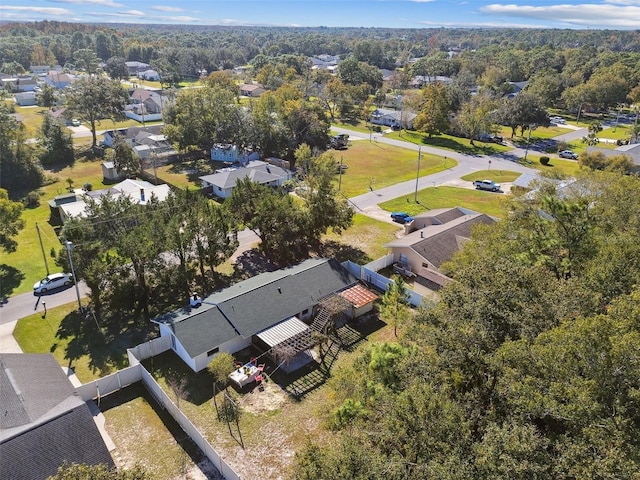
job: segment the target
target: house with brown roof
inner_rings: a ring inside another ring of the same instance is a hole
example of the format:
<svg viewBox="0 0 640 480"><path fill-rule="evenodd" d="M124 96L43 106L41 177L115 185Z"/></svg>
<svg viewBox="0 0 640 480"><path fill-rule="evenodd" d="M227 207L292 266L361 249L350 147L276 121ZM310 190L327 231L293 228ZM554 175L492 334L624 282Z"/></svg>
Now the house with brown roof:
<svg viewBox="0 0 640 480"><path fill-rule="evenodd" d="M410 232L403 237L384 245L392 251L394 261L410 268L417 276L416 281L432 289L439 289L450 280L439 271L442 264L451 259L454 254L463 248L464 244L469 241L473 227L477 225L489 225L495 223L496 219L490 216L459 207L437 209L415 216L410 226Z"/></svg>
<svg viewBox="0 0 640 480"><path fill-rule="evenodd" d="M259 96L266 92L266 89L262 85L258 84L243 84L239 86L240 90L240 96L252 97L254 98Z"/></svg>

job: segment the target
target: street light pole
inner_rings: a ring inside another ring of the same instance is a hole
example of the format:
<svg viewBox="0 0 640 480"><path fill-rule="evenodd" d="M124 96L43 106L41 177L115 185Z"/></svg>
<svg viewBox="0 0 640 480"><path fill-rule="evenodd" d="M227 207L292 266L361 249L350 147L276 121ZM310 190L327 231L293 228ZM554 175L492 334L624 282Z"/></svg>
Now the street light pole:
<svg viewBox="0 0 640 480"><path fill-rule="evenodd" d="M78 284L72 259L72 241L66 241L67 252L71 270L74 281L78 304L80 313L83 310L81 300Z"/></svg>
<svg viewBox="0 0 640 480"><path fill-rule="evenodd" d="M418 163L417 168L416 181L414 197L414 202L417 203L418 184L419 182L420 163L421 159L421 146L419 146Z"/></svg>

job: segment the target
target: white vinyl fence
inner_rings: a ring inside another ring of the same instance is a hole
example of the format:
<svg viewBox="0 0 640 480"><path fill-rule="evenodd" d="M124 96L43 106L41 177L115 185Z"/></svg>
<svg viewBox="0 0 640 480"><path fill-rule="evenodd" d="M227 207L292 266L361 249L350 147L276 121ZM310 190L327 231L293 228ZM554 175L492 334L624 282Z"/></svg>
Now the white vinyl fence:
<svg viewBox="0 0 640 480"><path fill-rule="evenodd" d="M131 366L127 367L107 376L80 386L76 390L83 400L87 401L100 398L141 380L145 387L158 403L163 408L171 415L184 431L219 471L225 480L241 480L240 476L227 464L193 424L179 409L140 362L171 349L170 340L166 337L160 337L127 350L128 358Z"/></svg>
<svg viewBox="0 0 640 480"><path fill-rule="evenodd" d="M369 267L372 265L376 266L383 265L379 268L384 268L392 264L394 262L388 263L390 255L381 258L364 266L362 266L350 261L343 262L342 265L349 270L350 273L362 281L386 293L387 289L392 280L378 273ZM410 289L406 289L409 296L408 301L412 306L417 307L422 304L423 298L420 294Z"/></svg>

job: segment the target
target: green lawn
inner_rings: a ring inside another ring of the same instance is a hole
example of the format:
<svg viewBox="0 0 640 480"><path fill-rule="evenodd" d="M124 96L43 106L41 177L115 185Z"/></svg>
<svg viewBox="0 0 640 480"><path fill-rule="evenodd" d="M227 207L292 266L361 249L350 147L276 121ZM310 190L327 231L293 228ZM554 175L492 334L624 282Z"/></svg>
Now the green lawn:
<svg viewBox="0 0 640 480"><path fill-rule="evenodd" d="M511 147L492 143L487 143L476 141L471 145L469 139L467 139L446 134L430 137L426 134L414 131L402 130L385 134L385 137L413 143L419 145L426 145L471 155L490 155L508 151L512 148Z"/></svg>
<svg viewBox="0 0 640 480"><path fill-rule="evenodd" d="M365 122L360 122L356 124L342 123L337 121L332 123L332 127L336 127L343 128L364 133L369 134L371 130L370 130Z"/></svg>
<svg viewBox="0 0 640 480"><path fill-rule="evenodd" d="M507 198L504 194L444 186L424 189L418 192L418 203L415 203L413 194L397 198L380 204L381 208L390 212L395 211L404 211L412 215L416 215L431 209L455 207L459 206L500 218L504 215L502 207Z"/></svg>
<svg viewBox="0 0 640 480"><path fill-rule="evenodd" d="M41 199L39 207L32 209L24 209L22 217L26 225L15 238L19 245L15 252L8 254L3 254L0 266L9 272L3 280L3 294L10 296L31 291L34 283L46 275L46 269L36 229L36 222L40 228L43 247L48 264L51 271L59 270L55 265L50 255L52 249L58 251L61 247L57 230L49 223L50 215L50 208L47 202L56 196L67 192L67 178L73 178L75 188L81 188L86 182L91 183L94 190L103 188L101 163L100 159L92 161L77 160L73 166L46 172L49 183L40 189Z"/></svg>
<svg viewBox="0 0 640 480"><path fill-rule="evenodd" d="M539 160L540 155L530 153L527 158L527 166L541 171L558 173L564 176L570 177L574 177L580 169L578 162L573 160L559 158L557 155L549 155L550 159L548 166L542 165ZM570 147L572 150L577 151L577 149Z"/></svg>
<svg viewBox="0 0 640 480"><path fill-rule="evenodd" d="M103 334L104 328L99 329L93 317L83 318L77 312L77 302L54 308L49 308L45 317L42 302L46 300L46 296L41 298L36 313L19 320L14 331L14 336L24 353L52 353L60 365L72 367L79 379L83 383L102 377L128 365L126 349L136 345L127 335L115 335Z"/></svg>
<svg viewBox="0 0 640 480"><path fill-rule="evenodd" d="M371 143L365 139L351 142L349 149L333 152L338 163L342 157L343 163L349 167L341 177L340 191L348 198L367 192L371 186L375 189L383 188L400 182L415 179L418 165L418 152L376 142ZM447 158L446 165L443 157L423 153L420 165L420 176L429 175L457 165L455 161Z"/></svg>
<svg viewBox="0 0 640 480"><path fill-rule="evenodd" d="M492 179L498 183L503 182L512 182L522 174L518 172L503 170L493 170L483 170L474 172L464 176L460 178L463 180L470 181L472 182L476 180Z"/></svg>
<svg viewBox="0 0 640 480"><path fill-rule="evenodd" d="M331 242L336 242L343 246L343 249L335 248L335 252L327 252L328 254L335 253L336 258L340 261L351 260L357 263L364 264L369 262L386 254L387 252L384 245L393 239L395 234L398 230L398 226L385 222L380 221L361 214L354 215L354 224L340 235L330 232L326 235L323 240Z"/></svg>
<svg viewBox="0 0 640 480"><path fill-rule="evenodd" d="M205 159L191 160L180 163L165 165L156 169L156 174L160 180L180 188L199 189L201 186L200 176L208 175L214 173L216 169L228 166L221 162L212 162L210 159L204 158ZM151 169L147 172L153 174L153 170Z"/></svg>

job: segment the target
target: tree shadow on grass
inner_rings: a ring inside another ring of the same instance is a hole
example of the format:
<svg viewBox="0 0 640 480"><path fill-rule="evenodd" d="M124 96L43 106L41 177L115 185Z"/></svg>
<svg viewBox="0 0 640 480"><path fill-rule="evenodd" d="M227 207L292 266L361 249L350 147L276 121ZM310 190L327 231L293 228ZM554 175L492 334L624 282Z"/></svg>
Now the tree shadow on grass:
<svg viewBox="0 0 640 480"><path fill-rule="evenodd" d="M165 390L176 404L175 395L180 393L181 399L186 400L195 405L201 405L212 398L213 392L213 378L206 369L197 373L191 369L171 350L142 361L143 366L161 383L166 384ZM182 392L171 391L170 385L182 382L184 382Z"/></svg>
<svg viewBox="0 0 640 480"><path fill-rule="evenodd" d="M21 271L11 266L4 264L0 264L0 301L4 301L5 298L10 297L14 290L18 288L21 283L25 278L25 274Z"/></svg>
<svg viewBox="0 0 640 480"><path fill-rule="evenodd" d="M363 251L355 247L331 240L326 240L321 242L317 249L317 252L319 256L327 258L334 258L340 262L349 260L360 265L368 264L372 259Z"/></svg>
<svg viewBox="0 0 640 480"><path fill-rule="evenodd" d="M126 349L139 343L139 332L132 333L120 332L116 334L108 332L91 313L83 315L75 311L65 316L61 322L56 333L56 337L61 340L68 340L65 352L65 359L69 362L68 366L73 368L73 364L83 357L89 357L88 365L92 372L97 372L101 376L109 374L128 365Z"/></svg>

